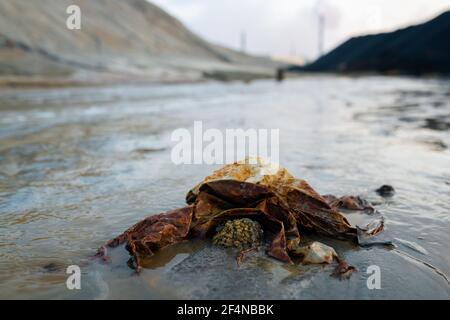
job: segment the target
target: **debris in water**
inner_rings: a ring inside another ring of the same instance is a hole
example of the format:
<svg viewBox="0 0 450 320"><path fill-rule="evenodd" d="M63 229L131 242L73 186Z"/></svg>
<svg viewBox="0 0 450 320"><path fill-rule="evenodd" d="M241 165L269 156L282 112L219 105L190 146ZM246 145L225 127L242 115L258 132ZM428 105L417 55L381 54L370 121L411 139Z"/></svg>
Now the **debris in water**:
<svg viewBox="0 0 450 320"><path fill-rule="evenodd" d="M358 210L365 211L371 213L375 212L375 209L370 202L364 199L359 196L343 196L339 198L335 196L331 195L324 195L323 197L327 202L330 206L336 209Z"/></svg>
<svg viewBox="0 0 450 320"><path fill-rule="evenodd" d="M381 196L382 197L391 197L395 194L395 190L392 186L388 185L384 185L379 188L375 190L377 194Z"/></svg>
<svg viewBox="0 0 450 320"><path fill-rule="evenodd" d="M250 244L259 241L258 237L264 235L267 255L286 263L293 263L291 257L299 247L301 239L300 231L310 231L323 235L340 239L348 239L357 242L361 235L366 233L372 237L381 232L384 226L383 220L376 220L365 226L352 226L344 215L337 210L344 205L350 209L366 207L368 203L350 198L354 203L340 199L339 205L332 205L312 188L306 181L293 177L285 168L281 168L267 161L258 158L227 165L213 173L187 193L186 199L188 206L165 213L148 217L134 225L122 234L106 243L98 252L96 256L105 257L107 247L116 247L124 243L133 259L133 265L138 273L141 268L142 257L151 257L156 252L166 247L185 240L196 238L213 238L217 244L253 249ZM348 274L355 269L339 259L336 253L316 244L314 253L320 253L324 258L331 253L339 263L336 273ZM226 231L214 237L217 227L225 224L233 233L229 237L225 236ZM239 223L241 226L240 235L234 233ZM257 231L256 222L264 232ZM240 263L245 253L240 256Z"/></svg>
<svg viewBox="0 0 450 320"><path fill-rule="evenodd" d="M254 246L247 249L241 251L237 257L236 260L238 267L241 265L245 257L250 253L258 251L258 246Z"/></svg>
<svg viewBox="0 0 450 320"><path fill-rule="evenodd" d="M337 254L335 250L331 247L319 242L314 242L306 246L296 248L292 251L294 255L299 255L303 256L302 262L306 264L320 264L324 263L328 264L332 263L334 258Z"/></svg>
<svg viewBox="0 0 450 320"><path fill-rule="evenodd" d="M338 264L333 273L333 275L338 276L345 278L349 277L352 272L356 271L356 268L350 265L343 260L339 256L333 248L322 243L316 241L306 246L296 248L291 252L295 255L299 255L303 257L302 263L307 264L331 264L335 260Z"/></svg>

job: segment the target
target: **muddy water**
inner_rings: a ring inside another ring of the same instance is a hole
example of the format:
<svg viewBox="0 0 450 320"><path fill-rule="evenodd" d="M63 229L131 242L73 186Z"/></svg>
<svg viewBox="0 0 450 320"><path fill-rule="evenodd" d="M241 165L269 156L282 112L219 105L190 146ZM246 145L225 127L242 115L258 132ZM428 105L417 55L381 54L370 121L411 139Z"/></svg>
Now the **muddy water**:
<svg viewBox="0 0 450 320"><path fill-rule="evenodd" d="M394 298L450 298L450 285L429 264L450 276L450 80L373 77L353 78L324 76L302 78L278 84L269 81L225 84L215 83L163 86L120 86L101 88L51 89L0 89L0 298L290 298L308 299L333 298L389 299ZM307 179L319 192L339 194L352 193L361 194L378 203L378 209L386 216L386 234L396 245L396 250L378 247L359 248L350 243L320 237L359 270L348 281L341 281L330 277L331 267L315 266L286 266L259 253L249 256L240 268L236 267L235 252L212 247L208 242L195 241L168 249L147 262L147 268L137 277L126 265L128 257L123 247L111 251L112 262L101 264L88 259L102 243L144 217L184 205L185 192L218 166L175 166L170 159L170 134L176 127L192 128L194 120L202 120L206 128L280 128L280 162L297 176ZM82 290L69 291L66 287L66 267L73 264L80 265ZM381 290L368 290L366 269L372 265L380 266L381 273ZM372 191L383 184L391 184L398 190L394 198L384 200Z"/></svg>

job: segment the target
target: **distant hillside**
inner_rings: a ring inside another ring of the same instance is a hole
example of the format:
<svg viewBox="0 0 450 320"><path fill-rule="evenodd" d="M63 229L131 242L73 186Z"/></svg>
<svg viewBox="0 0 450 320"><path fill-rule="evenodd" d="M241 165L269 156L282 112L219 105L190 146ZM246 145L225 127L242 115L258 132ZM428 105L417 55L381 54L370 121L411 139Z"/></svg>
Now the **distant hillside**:
<svg viewBox="0 0 450 320"><path fill-rule="evenodd" d="M435 73L450 74L450 10L425 23L388 33L356 37L349 40L311 64L303 68L292 68L295 70L333 72L369 72L392 73L421 74Z"/></svg>
<svg viewBox="0 0 450 320"><path fill-rule="evenodd" d="M270 59L250 56L208 43L191 32L176 19L149 2L142 0L14 0L0 2L0 76L18 77L67 78L78 80L107 79L142 79L175 81L180 80L195 80L207 76L235 75L252 77L274 75L276 66ZM67 30L66 25L66 8L72 4L80 5L82 13L82 30Z"/></svg>

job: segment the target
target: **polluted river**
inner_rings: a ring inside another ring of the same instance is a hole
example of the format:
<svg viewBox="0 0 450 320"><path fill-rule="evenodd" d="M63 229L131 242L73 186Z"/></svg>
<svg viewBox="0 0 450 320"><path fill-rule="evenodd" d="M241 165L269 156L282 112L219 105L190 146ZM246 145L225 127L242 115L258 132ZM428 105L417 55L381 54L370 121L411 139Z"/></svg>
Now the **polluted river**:
<svg viewBox="0 0 450 320"><path fill-rule="evenodd" d="M367 76L363 77L330 76L305 76L279 83L270 80L224 83L216 82L164 85L122 85L104 87L0 89L0 298L37 299L439 299L450 299L450 149L450 79ZM191 131L197 121L206 129L279 129L279 163L296 177L306 180L319 194L360 195L374 204L385 220L383 238L392 242L392 246L361 247L352 242L311 234L304 239L319 241L331 247L356 270L347 280L331 277L332 265L287 264L266 255L263 250L249 254L238 267L234 250L215 246L211 240L195 240L183 242L164 249L147 261L139 274L127 265L129 255L123 246L109 250L109 262L92 258L99 247L145 217L185 206L185 193L222 165L214 164L175 164L172 155L174 130L183 128ZM67 267L77 264L81 271L81 289L71 290L67 286ZM382 185L392 185L396 191L392 197L381 197L374 191ZM370 286L373 270L379 274L379 287Z"/></svg>

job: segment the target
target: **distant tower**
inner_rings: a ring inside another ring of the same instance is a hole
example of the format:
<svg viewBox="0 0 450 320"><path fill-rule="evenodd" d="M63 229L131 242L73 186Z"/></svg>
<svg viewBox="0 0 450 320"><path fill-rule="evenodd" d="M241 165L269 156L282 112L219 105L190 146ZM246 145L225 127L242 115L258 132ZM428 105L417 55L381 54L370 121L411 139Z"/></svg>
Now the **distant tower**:
<svg viewBox="0 0 450 320"><path fill-rule="evenodd" d="M246 52L247 38L246 32L244 31L242 31L240 37L240 48L241 52Z"/></svg>
<svg viewBox="0 0 450 320"><path fill-rule="evenodd" d="M290 55L291 57L296 56L296 47L294 43L292 42L291 41L290 50Z"/></svg>
<svg viewBox="0 0 450 320"><path fill-rule="evenodd" d="M319 57L323 55L324 38L324 34L325 18L324 14L320 13L319 12L318 19L318 49Z"/></svg>

